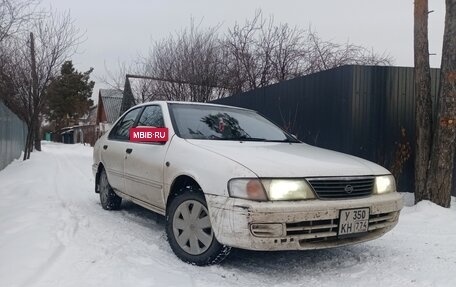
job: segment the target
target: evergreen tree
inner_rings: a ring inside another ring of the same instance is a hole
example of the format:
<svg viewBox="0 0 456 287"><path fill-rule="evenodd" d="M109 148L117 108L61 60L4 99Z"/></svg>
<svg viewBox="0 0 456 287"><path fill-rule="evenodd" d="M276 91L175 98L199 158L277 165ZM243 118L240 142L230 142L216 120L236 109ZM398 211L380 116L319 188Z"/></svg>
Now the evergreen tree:
<svg viewBox="0 0 456 287"><path fill-rule="evenodd" d="M94 85L94 81L90 81L90 75L94 68L92 68L85 72L78 72L73 66L72 61L67 61L61 66L61 71L59 76L52 80L47 90L47 110L46 112L48 120L53 123L56 129L60 129L60 128L78 123L78 120L88 113L89 109L93 104L93 101L90 99Z"/></svg>

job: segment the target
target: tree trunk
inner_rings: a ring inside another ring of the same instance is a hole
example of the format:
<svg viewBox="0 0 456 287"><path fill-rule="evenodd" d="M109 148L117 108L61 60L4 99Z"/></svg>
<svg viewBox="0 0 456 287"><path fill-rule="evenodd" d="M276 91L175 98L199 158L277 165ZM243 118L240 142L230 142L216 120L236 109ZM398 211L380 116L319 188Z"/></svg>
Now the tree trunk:
<svg viewBox="0 0 456 287"><path fill-rule="evenodd" d="M35 150L40 151L41 151L41 134L40 130L41 126L41 121L39 117L36 117L35 123L34 134L34 146Z"/></svg>
<svg viewBox="0 0 456 287"><path fill-rule="evenodd" d="M432 140L432 102L430 85L431 85L428 42L428 0L415 0L414 5L414 67L415 77L414 82L415 92L415 124L416 128L415 165L415 202L431 199L426 187L427 174L430 155L430 151Z"/></svg>
<svg viewBox="0 0 456 287"><path fill-rule="evenodd" d="M30 158L30 155L33 149L33 141L34 131L34 127L31 123L27 122L27 127L28 129L27 134L23 160L26 160Z"/></svg>
<svg viewBox="0 0 456 287"><path fill-rule="evenodd" d="M36 65L35 44L34 37L33 33L30 33L30 41L31 63L31 71L32 85L33 113L31 126L33 127L33 132L31 136L32 142L34 146L37 151L41 151L40 133L39 110L40 102L40 98L38 92L38 78Z"/></svg>
<svg viewBox="0 0 456 287"><path fill-rule="evenodd" d="M456 143L456 0L446 0L446 7L445 24L443 44L440 83L439 93L437 105L438 109L438 119L436 123L430 162L430 168L428 175L427 188L430 194L432 201L444 207L450 207L452 181Z"/></svg>
<svg viewBox="0 0 456 287"><path fill-rule="evenodd" d="M23 160L27 160L30 156L30 149L31 133L32 128L31 127L28 123L27 126L27 133L26 140L24 148L24 153Z"/></svg>

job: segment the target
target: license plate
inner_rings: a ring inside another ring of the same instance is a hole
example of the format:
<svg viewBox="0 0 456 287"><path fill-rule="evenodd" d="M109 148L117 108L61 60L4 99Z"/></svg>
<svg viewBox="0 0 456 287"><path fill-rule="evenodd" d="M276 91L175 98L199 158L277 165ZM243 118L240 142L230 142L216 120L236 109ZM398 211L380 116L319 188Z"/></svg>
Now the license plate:
<svg viewBox="0 0 456 287"><path fill-rule="evenodd" d="M358 209L349 209L340 211L339 222L339 227L338 236L342 236L360 233L366 232L368 231L369 215L369 208L362 208Z"/></svg>

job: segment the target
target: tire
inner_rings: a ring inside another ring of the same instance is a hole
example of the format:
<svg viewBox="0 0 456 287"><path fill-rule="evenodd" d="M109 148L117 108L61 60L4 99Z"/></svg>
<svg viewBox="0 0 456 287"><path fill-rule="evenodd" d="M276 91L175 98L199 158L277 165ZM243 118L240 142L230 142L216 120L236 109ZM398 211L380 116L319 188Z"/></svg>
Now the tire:
<svg viewBox="0 0 456 287"><path fill-rule="evenodd" d="M231 251L231 247L220 244L215 237L211 225L206 202L203 194L199 190L195 190L191 187L186 187L187 190L173 199L168 208L166 218L166 232L171 248L178 258L185 262L200 266L217 264L224 260Z"/></svg>
<svg viewBox="0 0 456 287"><path fill-rule="evenodd" d="M116 210L120 209L122 198L115 194L113 190L108 181L107 175L105 170L103 169L102 169L100 174L99 183L99 188L100 200L102 208L106 210Z"/></svg>

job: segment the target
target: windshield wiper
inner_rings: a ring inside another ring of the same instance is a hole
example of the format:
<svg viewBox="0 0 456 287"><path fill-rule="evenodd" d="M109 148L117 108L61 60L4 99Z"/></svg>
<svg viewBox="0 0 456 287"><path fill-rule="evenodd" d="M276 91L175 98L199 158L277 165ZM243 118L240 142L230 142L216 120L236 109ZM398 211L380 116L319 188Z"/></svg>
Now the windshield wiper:
<svg viewBox="0 0 456 287"><path fill-rule="evenodd" d="M292 138L288 138L286 139L285 139L279 142L297 143L300 143L300 141L296 139Z"/></svg>
<svg viewBox="0 0 456 287"><path fill-rule="evenodd" d="M267 140L263 138L259 138L245 137L241 137L243 138L239 138L238 140L243 141L265 141Z"/></svg>
<svg viewBox="0 0 456 287"><path fill-rule="evenodd" d="M221 138L216 140L234 141L266 141L266 139L262 138L245 137L240 137L236 138Z"/></svg>
<svg viewBox="0 0 456 287"><path fill-rule="evenodd" d="M293 138L288 138L281 140L271 140L263 138L247 137L238 137L236 138L213 138L213 140L232 141L250 141L269 142L288 143L299 143L301 142Z"/></svg>

